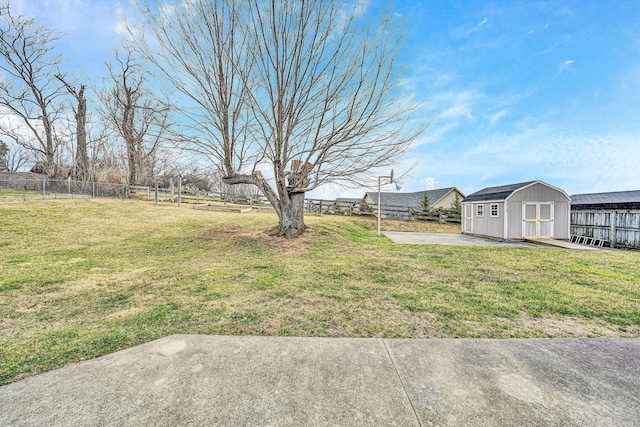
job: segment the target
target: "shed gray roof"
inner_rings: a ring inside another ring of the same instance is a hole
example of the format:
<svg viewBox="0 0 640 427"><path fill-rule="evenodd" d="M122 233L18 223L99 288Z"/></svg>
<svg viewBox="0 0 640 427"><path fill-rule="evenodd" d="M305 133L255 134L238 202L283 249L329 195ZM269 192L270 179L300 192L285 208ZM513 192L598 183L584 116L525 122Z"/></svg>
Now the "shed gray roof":
<svg viewBox="0 0 640 427"><path fill-rule="evenodd" d="M601 193L579 194L571 195L572 205L582 205L615 204L636 203L640 203L640 190L636 190L632 191L625 191Z"/></svg>
<svg viewBox="0 0 640 427"><path fill-rule="evenodd" d="M464 199L463 202L490 201L499 200L503 200L510 196L514 192L537 181L529 181L525 182L494 187L489 187L471 194Z"/></svg>
<svg viewBox="0 0 640 427"><path fill-rule="evenodd" d="M389 192L381 192L381 204L395 206L408 206L415 207L420 205L424 198L425 193L428 195L431 205L436 203L451 191L454 190L460 191L453 187L447 187L449 188L436 189L409 193ZM368 192L366 193L377 205L378 196L378 192Z"/></svg>

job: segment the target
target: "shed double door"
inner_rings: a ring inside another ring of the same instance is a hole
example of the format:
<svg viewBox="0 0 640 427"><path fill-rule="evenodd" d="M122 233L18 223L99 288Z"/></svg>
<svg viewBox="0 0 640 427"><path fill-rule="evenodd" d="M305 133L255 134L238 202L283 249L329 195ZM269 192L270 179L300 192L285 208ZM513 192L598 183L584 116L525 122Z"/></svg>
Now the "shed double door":
<svg viewBox="0 0 640 427"><path fill-rule="evenodd" d="M553 202L523 202L523 238L545 238L553 237Z"/></svg>

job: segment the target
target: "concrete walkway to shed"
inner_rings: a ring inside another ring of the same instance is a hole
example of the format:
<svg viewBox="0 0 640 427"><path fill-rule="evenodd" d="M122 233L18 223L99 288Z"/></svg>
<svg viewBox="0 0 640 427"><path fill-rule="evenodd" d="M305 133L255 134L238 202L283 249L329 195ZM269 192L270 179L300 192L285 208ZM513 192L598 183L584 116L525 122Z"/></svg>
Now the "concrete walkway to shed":
<svg viewBox="0 0 640 427"><path fill-rule="evenodd" d="M640 339L440 339L434 340L261 337L175 335L122 351L32 377L0 388L0 426L394 426L637 426L640 419Z"/></svg>
<svg viewBox="0 0 640 427"><path fill-rule="evenodd" d="M529 238L525 241L536 244L550 246L559 247L567 249L584 250L604 250L610 248L607 248L578 244L566 241L549 238Z"/></svg>
<svg viewBox="0 0 640 427"><path fill-rule="evenodd" d="M564 241L546 238L547 239L528 239L524 242L520 241L512 241L498 240L463 234L443 233L405 232L385 231L381 232L396 244L407 244L420 245L425 244L446 245L504 247L539 247L548 246L567 249L584 250L602 250L603 248L582 245Z"/></svg>
<svg viewBox="0 0 640 427"><path fill-rule="evenodd" d="M519 247L540 247L532 243L509 241L502 241L468 235L448 233L401 232L389 231L382 231L383 234L395 243L400 244L410 244L419 245L424 244L447 245L476 246Z"/></svg>

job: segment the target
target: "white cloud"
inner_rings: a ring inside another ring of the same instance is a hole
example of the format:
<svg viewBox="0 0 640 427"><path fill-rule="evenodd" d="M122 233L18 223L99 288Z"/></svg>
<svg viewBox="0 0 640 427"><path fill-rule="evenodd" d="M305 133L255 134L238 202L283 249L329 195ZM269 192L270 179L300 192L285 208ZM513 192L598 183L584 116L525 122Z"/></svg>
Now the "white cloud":
<svg viewBox="0 0 640 427"><path fill-rule="evenodd" d="M435 189L436 187L437 182L438 182L436 178L432 177L428 177L421 180L421 183L424 184L425 188L425 189L429 190L431 189Z"/></svg>
<svg viewBox="0 0 640 427"><path fill-rule="evenodd" d="M341 11L344 20L355 17L358 17L364 14L367 10L369 1L367 0L356 0L351 3L346 3L342 6Z"/></svg>
<svg viewBox="0 0 640 427"><path fill-rule="evenodd" d="M476 178L481 184L478 188L490 185L497 185L526 180L542 179L560 187L571 193L581 193L637 189L637 184L640 180L640 169L635 166L640 155L640 146L637 134L609 132L593 133L587 130L583 134L566 131L548 123L529 128L524 128L515 133L490 135L482 139L473 149L461 154L460 163L468 165L467 170L475 170Z"/></svg>
<svg viewBox="0 0 640 427"><path fill-rule="evenodd" d="M491 126L494 126L496 123L509 114L509 110L505 108L490 116L489 120Z"/></svg>
<svg viewBox="0 0 640 427"><path fill-rule="evenodd" d="M472 91L464 91L456 93L448 93L443 101L450 103L448 107L443 113L439 114L439 119L459 119L463 118L468 119L473 119L472 111L472 107L474 103L475 95Z"/></svg>
<svg viewBox="0 0 640 427"><path fill-rule="evenodd" d="M480 27L484 25L488 22L488 18L485 17L485 18L476 25L479 27Z"/></svg>
<svg viewBox="0 0 640 427"><path fill-rule="evenodd" d="M559 67L559 72L562 73L563 71L570 70L569 67L575 62L572 60L565 60Z"/></svg>

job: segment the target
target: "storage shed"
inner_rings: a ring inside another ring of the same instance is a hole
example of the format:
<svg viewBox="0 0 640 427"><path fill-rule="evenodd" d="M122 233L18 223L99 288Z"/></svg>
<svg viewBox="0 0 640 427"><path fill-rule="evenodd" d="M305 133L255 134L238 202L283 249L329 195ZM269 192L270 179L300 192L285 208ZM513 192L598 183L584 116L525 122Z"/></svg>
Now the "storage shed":
<svg viewBox="0 0 640 427"><path fill-rule="evenodd" d="M541 181L531 181L502 186L485 188L466 197L462 202L462 233L471 234L503 239L518 240L541 238L569 239L570 221L570 197L562 190Z"/></svg>

